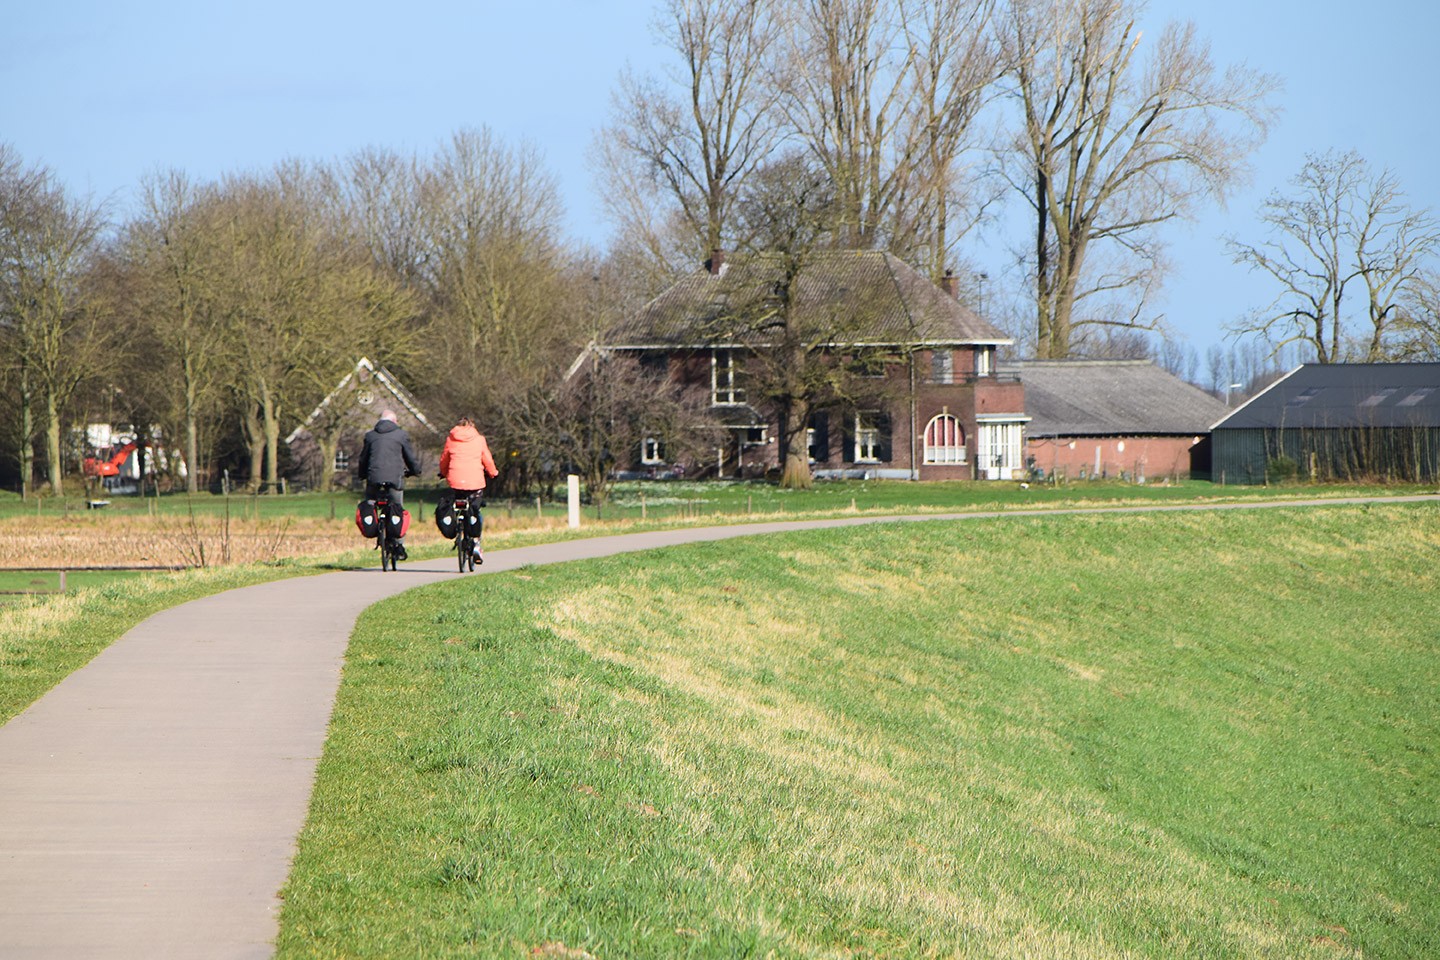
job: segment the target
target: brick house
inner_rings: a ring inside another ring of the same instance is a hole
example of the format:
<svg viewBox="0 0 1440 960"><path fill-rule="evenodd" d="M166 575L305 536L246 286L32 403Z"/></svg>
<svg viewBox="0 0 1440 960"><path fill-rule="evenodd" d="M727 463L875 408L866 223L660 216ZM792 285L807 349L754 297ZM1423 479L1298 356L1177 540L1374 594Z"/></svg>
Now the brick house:
<svg viewBox="0 0 1440 960"><path fill-rule="evenodd" d="M1226 415L1228 409L1223 402L1146 360L1032 360L1006 364L1005 369L1019 375L1025 383L1027 410L1032 419L1026 428L1025 463L1043 478L1055 474L1072 479L1115 477L1142 480L1147 477L1208 475L1208 438L1211 425Z"/></svg>
<svg viewBox="0 0 1440 960"><path fill-rule="evenodd" d="M956 300L953 278L938 286L892 255L877 251L815 253L794 280L794 310L812 322L811 328L844 331L816 348L853 371L863 367L865 399L852 403L829 403L811 415L807 438L812 472L819 478L1008 479L1022 474L1023 388L1017 376L996 370L995 348L1014 341ZM762 255L726 257L718 253L599 339L597 351L634 356L646 367L665 369L671 378L706 398L718 423L713 461L697 465L705 475L728 477L761 475L779 466L779 414L748 389L746 368L767 345L754 338L726 337L723 320L759 305L776 289L779 259ZM649 437L633 455L632 470L654 469L664 463L664 437Z"/></svg>
<svg viewBox="0 0 1440 960"><path fill-rule="evenodd" d="M398 424L407 431L417 454L425 464L436 463L443 434L432 424L413 397L386 368L361 357L354 367L320 403L304 422L285 438L291 453L294 479L313 489L326 490L334 486L349 486L354 479L365 434L372 428L385 408L396 412Z"/></svg>

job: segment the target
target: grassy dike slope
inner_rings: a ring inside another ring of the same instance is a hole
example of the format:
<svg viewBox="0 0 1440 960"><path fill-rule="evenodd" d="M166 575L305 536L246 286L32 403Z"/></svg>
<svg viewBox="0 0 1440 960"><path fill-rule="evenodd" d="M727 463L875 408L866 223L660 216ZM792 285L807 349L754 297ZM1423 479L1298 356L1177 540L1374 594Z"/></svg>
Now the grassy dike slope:
<svg viewBox="0 0 1440 960"><path fill-rule="evenodd" d="M1440 511L1427 505L1224 513L1035 518L871 527L742 540L475 578L410 592L371 609L358 625L282 917L279 956L692 957L1415 957L1440 955L1440 588Z"/></svg>

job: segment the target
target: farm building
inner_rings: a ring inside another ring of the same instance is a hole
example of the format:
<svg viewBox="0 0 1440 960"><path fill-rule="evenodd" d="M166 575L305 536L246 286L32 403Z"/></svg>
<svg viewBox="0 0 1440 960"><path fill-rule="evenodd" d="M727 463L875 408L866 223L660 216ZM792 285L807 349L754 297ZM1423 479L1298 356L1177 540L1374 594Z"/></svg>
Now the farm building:
<svg viewBox="0 0 1440 960"><path fill-rule="evenodd" d="M1440 363L1368 363L1360 364L1304 364L1215 424L1212 430L1212 477L1220 483L1260 483L1297 476L1318 480L1355 480L1434 481L1440 474Z"/></svg>
<svg viewBox="0 0 1440 960"><path fill-rule="evenodd" d="M958 301L953 283L934 284L897 258L880 250L814 253L793 280L794 322L832 333L817 340L828 359L852 372L864 366L865 398L827 403L813 413L807 433L810 463L815 476L917 479L1009 479L1023 474L1021 432L1025 420L1023 387L1015 375L998 373L994 360L996 347L1013 341ZM727 477L758 475L779 466L779 412L756 395L746 370L770 345L757 325L745 336L734 336L732 318L760 315L775 302L781 282L781 258L764 255L726 257L720 252L602 337L595 347L599 354L631 356L650 369L661 369L708 407L721 424L706 473ZM655 436L631 453L631 470L660 462L665 438Z"/></svg>
<svg viewBox="0 0 1440 960"><path fill-rule="evenodd" d="M354 477L365 433L373 427L383 409L389 408L396 412L399 425L409 433L417 454L424 460L427 455L437 456L443 433L434 427L411 395L390 372L362 357L355 366L321 402L303 423L286 437L298 479L314 489L327 489L333 484L347 486Z"/></svg>
<svg viewBox="0 0 1440 960"><path fill-rule="evenodd" d="M1025 461L1028 468L1041 478L1054 475L1074 479L1118 477L1140 480L1163 477L1185 477L1208 472L1206 439L1211 425L1228 411L1220 400L1145 360L1036 360L1007 364L1005 368L1018 374L1025 387L1026 413L1032 418L1025 430Z"/></svg>

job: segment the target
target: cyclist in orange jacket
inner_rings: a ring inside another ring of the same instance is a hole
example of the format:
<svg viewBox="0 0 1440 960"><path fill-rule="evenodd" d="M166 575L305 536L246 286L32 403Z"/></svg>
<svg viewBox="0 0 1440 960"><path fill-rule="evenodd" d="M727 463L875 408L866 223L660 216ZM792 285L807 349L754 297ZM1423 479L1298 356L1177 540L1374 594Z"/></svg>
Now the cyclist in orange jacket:
<svg viewBox="0 0 1440 960"><path fill-rule="evenodd" d="M450 501L457 497L479 499L482 495L488 479L497 476L498 472L486 439L468 418L461 418L449 432L440 459L440 473L451 488ZM481 549L477 539L474 550L478 559Z"/></svg>

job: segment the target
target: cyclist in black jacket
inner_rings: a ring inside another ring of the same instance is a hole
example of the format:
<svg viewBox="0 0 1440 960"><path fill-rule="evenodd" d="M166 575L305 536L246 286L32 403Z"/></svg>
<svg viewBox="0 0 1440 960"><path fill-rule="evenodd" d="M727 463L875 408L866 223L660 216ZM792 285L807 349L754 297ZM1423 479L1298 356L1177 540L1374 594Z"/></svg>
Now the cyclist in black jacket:
<svg viewBox="0 0 1440 960"><path fill-rule="evenodd" d="M400 427L392 410L385 408L373 429L366 434L358 464L358 475L366 481L365 497L370 501L383 496L388 498L394 511L403 511L403 482L405 477L420 474L420 465L406 431ZM400 559L407 559L402 538L396 541ZM380 484L391 483L392 489L384 492Z"/></svg>

